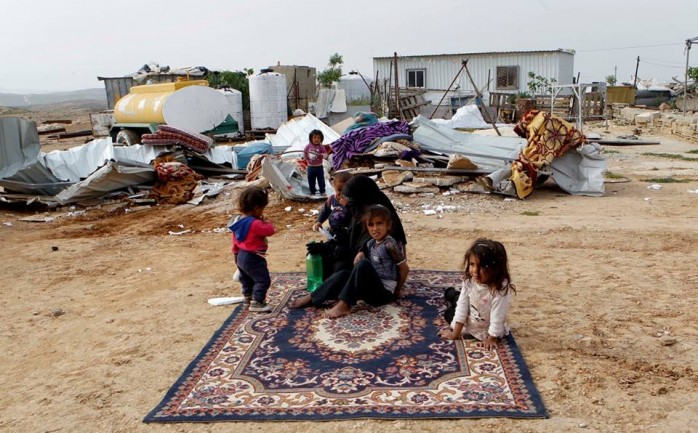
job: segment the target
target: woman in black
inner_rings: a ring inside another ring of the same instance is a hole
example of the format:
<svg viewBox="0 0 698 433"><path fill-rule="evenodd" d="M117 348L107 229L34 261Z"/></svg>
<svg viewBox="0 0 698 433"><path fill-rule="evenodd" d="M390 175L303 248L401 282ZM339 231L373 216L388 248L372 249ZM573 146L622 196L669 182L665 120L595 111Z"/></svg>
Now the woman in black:
<svg viewBox="0 0 698 433"><path fill-rule="evenodd" d="M407 253L406 248L407 241L401 221L390 199L381 191L373 180L364 175L355 175L347 182L342 190L342 197L347 211L350 216L349 231L345 244L335 246L333 252L323 251L323 244L308 244L309 252L322 254L324 269L331 269L332 273L326 278L322 285L311 294L307 294L293 301L289 307L294 308L299 308L311 305L320 306L326 301L336 299L337 295L348 279L351 270L359 254L370 237L363 222L364 211L371 205L380 204L389 209L392 217L392 228L391 235L401 244L405 257Z"/></svg>

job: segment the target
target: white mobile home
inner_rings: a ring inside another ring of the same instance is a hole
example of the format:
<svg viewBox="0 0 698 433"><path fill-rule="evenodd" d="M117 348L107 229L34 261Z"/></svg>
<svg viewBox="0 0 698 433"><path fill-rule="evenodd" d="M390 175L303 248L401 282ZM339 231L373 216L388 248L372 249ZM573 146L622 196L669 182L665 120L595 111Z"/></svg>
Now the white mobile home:
<svg viewBox="0 0 698 433"><path fill-rule="evenodd" d="M489 92L517 94L528 91L528 73L532 72L543 77L556 80L557 84L573 84L574 50L559 49L547 51L522 51L398 56L397 63L397 70L400 87L422 88L427 91L425 98L431 100L433 104L437 103L456 76L461 68L463 60L467 60L467 67L479 90L484 89L485 101ZM380 82L391 77L394 84L395 69L391 69L394 60L393 56L373 57L373 68ZM451 88L451 96L472 95L476 91L463 71ZM444 100L445 105L449 104L448 100Z"/></svg>

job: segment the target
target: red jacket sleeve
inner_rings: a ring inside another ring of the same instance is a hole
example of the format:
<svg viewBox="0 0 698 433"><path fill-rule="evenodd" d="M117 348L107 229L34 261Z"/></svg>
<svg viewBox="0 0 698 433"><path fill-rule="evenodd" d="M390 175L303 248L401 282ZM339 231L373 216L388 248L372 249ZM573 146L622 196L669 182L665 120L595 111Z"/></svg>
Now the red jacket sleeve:
<svg viewBox="0 0 698 433"><path fill-rule="evenodd" d="M263 221L259 219L255 219L252 224L250 230L259 235L265 237L275 234L275 229L272 223Z"/></svg>

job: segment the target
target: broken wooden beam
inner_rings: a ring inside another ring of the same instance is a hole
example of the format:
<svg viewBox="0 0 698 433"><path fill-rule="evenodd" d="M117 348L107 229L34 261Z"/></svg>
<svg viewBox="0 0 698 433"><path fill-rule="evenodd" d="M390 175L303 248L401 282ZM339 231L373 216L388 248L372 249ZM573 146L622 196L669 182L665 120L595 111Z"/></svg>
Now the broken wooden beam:
<svg viewBox="0 0 698 433"><path fill-rule="evenodd" d="M618 139L601 139L588 138L588 141L604 145L657 145L662 144L657 140L652 140Z"/></svg>
<svg viewBox="0 0 698 433"><path fill-rule="evenodd" d="M64 128L54 128L52 129L42 130L38 130L38 135L55 134L64 132L67 130Z"/></svg>
<svg viewBox="0 0 698 433"><path fill-rule="evenodd" d="M63 119L59 120L46 120L41 123L44 124L59 123L62 124L72 124L73 121L71 120L66 119Z"/></svg>
<svg viewBox="0 0 698 433"><path fill-rule="evenodd" d="M92 134L92 130L83 130L81 131L62 133L48 136L49 139L58 139L58 140L66 138L70 138L87 136L91 136Z"/></svg>

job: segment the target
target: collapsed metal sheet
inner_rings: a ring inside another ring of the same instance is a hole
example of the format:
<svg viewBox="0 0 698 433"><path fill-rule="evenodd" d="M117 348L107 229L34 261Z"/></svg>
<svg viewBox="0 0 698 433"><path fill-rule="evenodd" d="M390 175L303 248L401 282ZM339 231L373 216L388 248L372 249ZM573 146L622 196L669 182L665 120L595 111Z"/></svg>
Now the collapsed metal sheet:
<svg viewBox="0 0 698 433"><path fill-rule="evenodd" d="M39 156L40 152L40 141L35 122L17 117L9 117L5 118L0 118L0 180L12 176L23 168L33 164Z"/></svg>
<svg viewBox="0 0 698 433"><path fill-rule="evenodd" d="M161 154L174 151L172 147L166 146L148 145L136 144L129 146L113 146L113 151L114 159L119 162L136 161L142 163L149 164Z"/></svg>
<svg viewBox="0 0 698 433"><path fill-rule="evenodd" d="M561 189L573 195L598 196L603 196L605 193L605 187L604 180L607 167L606 160L602 154L600 145L594 143L580 146L578 149L571 150L559 157L553 160L550 166L553 179Z"/></svg>
<svg viewBox="0 0 698 433"><path fill-rule="evenodd" d="M298 201L309 201L324 200L325 197L310 194L310 190L307 178L296 170L296 164L268 156L264 158L262 165L262 176L269 181L272 188L276 190L285 198ZM326 177L326 194L331 195L335 193L327 175Z"/></svg>
<svg viewBox="0 0 698 433"><path fill-rule="evenodd" d="M96 170L101 167L108 161L114 159L114 148L110 138L105 138L91 141L83 145L71 148L67 150L61 151L56 150L48 153L42 154L41 159L44 166L50 170L52 174L63 181L76 182L87 177Z"/></svg>
<svg viewBox="0 0 698 433"><path fill-rule="evenodd" d="M7 190L22 194L49 196L53 196L74 183L67 181L63 181L55 176L39 161L35 162L24 168L12 176L0 180L0 185Z"/></svg>
<svg viewBox="0 0 698 433"><path fill-rule="evenodd" d="M418 127L413 133L413 140L420 145L422 149L449 155L454 154L464 155L481 169L487 169L496 170L509 167L511 161L515 160L527 143L525 139L517 137L486 136L463 132L439 125L420 115L413 121Z"/></svg>
<svg viewBox="0 0 698 433"><path fill-rule="evenodd" d="M121 165L117 162L108 160L107 164L102 167L83 180L72 185L55 196L55 199L62 205L68 204L101 197L109 193L127 187L156 182L157 176L153 167L148 166L142 167L133 167Z"/></svg>

